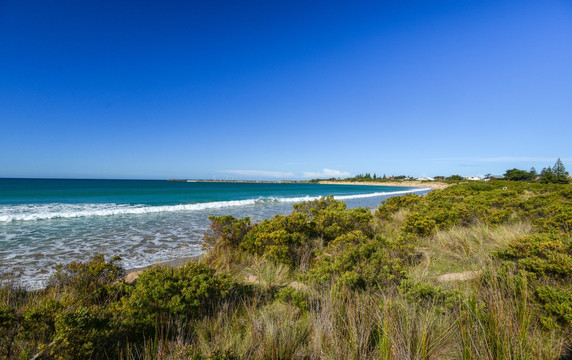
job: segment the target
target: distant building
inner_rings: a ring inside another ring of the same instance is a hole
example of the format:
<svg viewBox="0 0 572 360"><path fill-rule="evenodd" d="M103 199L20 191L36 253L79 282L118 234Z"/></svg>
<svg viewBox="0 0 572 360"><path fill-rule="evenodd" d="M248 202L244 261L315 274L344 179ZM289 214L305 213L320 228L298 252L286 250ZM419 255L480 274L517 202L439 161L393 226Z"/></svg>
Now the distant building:
<svg viewBox="0 0 572 360"><path fill-rule="evenodd" d="M420 177L415 179L418 181L435 181L435 179L430 177Z"/></svg>
<svg viewBox="0 0 572 360"><path fill-rule="evenodd" d="M462 178L465 180L478 181L479 181L483 179L483 177L481 176L469 177L471 176L466 176Z"/></svg>

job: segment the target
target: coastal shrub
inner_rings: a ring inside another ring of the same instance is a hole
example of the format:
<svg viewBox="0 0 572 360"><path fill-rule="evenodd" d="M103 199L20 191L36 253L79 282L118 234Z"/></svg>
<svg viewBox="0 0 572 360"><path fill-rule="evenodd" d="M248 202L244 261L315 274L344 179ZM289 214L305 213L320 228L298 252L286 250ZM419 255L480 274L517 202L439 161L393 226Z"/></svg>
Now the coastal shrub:
<svg viewBox="0 0 572 360"><path fill-rule="evenodd" d="M507 249L497 252L496 255L502 259L514 261L522 268L538 275L547 275L559 277L563 277L572 275L572 243L570 237L562 237L556 234L544 233L532 234L518 239L510 243Z"/></svg>
<svg viewBox="0 0 572 360"><path fill-rule="evenodd" d="M213 215L209 217L210 222L210 226L203 238L203 250L208 251L218 246L225 248L229 248L234 249L238 248L244 237L251 227L250 220L248 217L241 219L237 219L229 215L217 217Z"/></svg>
<svg viewBox="0 0 572 360"><path fill-rule="evenodd" d="M538 227L542 226L547 227L551 226L566 230L572 226L572 211L562 210L557 211L548 209L556 202L565 208L571 204L548 189L531 185L505 181L485 184L476 183L460 184L441 190L435 190L417 200L415 206L409 207L407 216L401 227L402 234L409 237L427 237L436 230L442 230L455 226L482 223L495 226L523 220L538 221ZM389 209L404 200L395 200L391 199L386 200L386 205L380 207L376 215L382 218L388 218ZM399 207L395 207L390 211L394 211Z"/></svg>
<svg viewBox="0 0 572 360"><path fill-rule="evenodd" d="M348 209L345 202L336 200L331 196L327 196L316 200L299 203L294 205L294 210L293 214L306 214L315 233L309 235L323 239L325 245L339 236L345 233L355 230L359 230L369 235L374 234L370 224L373 217L369 209L360 207L351 209Z"/></svg>
<svg viewBox="0 0 572 360"><path fill-rule="evenodd" d="M157 321L162 322L169 318L178 319L184 323L192 319L198 318L212 311L221 300L233 294L233 290L239 290L227 274L215 274L213 269L204 264L196 262L189 262L180 268L173 268L156 266L146 270L140 275L134 288L129 297L124 297L124 309L127 321L134 321L142 326L152 327Z"/></svg>
<svg viewBox="0 0 572 360"><path fill-rule="evenodd" d="M18 326L20 322L20 319L15 309L5 303L4 305L0 305L0 358L9 358L13 351L13 347L16 345L15 342L18 331Z"/></svg>
<svg viewBox="0 0 572 360"><path fill-rule="evenodd" d="M286 303L290 304L302 310L308 310L308 304L309 298L307 293L303 291L294 289L293 287L285 286L278 291L275 295L275 299L280 301Z"/></svg>
<svg viewBox="0 0 572 360"><path fill-rule="evenodd" d="M411 210L422 200L421 196L414 194L406 194L402 196L396 196L385 199L375 212L376 217L382 219L389 220L393 214L402 209Z"/></svg>
<svg viewBox="0 0 572 360"><path fill-rule="evenodd" d="M538 209L537 208L536 218L533 222L533 224L538 231L546 232L565 233L572 233L572 204L568 199L566 203L554 203L548 206Z"/></svg>
<svg viewBox="0 0 572 360"><path fill-rule="evenodd" d="M75 308L71 307L58 314L55 319L55 333L53 338L54 344L50 352L54 359L105 359L114 355L114 350L117 340L115 336L116 328L112 322L112 315L104 309L93 307L88 307L80 306Z"/></svg>
<svg viewBox="0 0 572 360"><path fill-rule="evenodd" d="M458 300L463 294L457 290L444 289L431 283L414 281L409 279L405 279L400 283L399 288L400 292L411 302L426 305L440 304L452 308L458 304Z"/></svg>
<svg viewBox="0 0 572 360"><path fill-rule="evenodd" d="M437 229L437 225L436 221L428 216L418 213L411 213L407 215L407 216L404 222L403 222L401 230L403 234L424 237L428 236L432 233Z"/></svg>
<svg viewBox="0 0 572 360"><path fill-rule="evenodd" d="M535 291L536 298L548 315L555 319L559 324L569 328L572 327L572 288L560 288L553 286L546 285L544 286L539 286ZM544 319L544 323L546 324L548 320Z"/></svg>
<svg viewBox="0 0 572 360"><path fill-rule="evenodd" d="M408 246L401 242L390 241L381 236L370 238L358 231L340 236L327 247L318 253L315 263L310 269L308 279L312 282L320 284L326 284L334 282L339 286L353 288L364 288L368 286L385 286L391 283L396 283L405 276L407 264L413 260L413 254Z"/></svg>
<svg viewBox="0 0 572 360"><path fill-rule="evenodd" d="M347 209L345 203L335 200L331 196L294 205L294 211L289 215L277 215L254 226L246 235L241 245L242 249L251 253L263 256L270 260L294 266L299 262L299 250L313 239L319 239L324 246L342 234L357 230L370 235L374 233L371 226L372 214L368 209L362 208Z"/></svg>
<svg viewBox="0 0 572 360"><path fill-rule="evenodd" d="M116 293L112 285L125 276L125 271L119 264L121 259L117 256L106 262L103 255L99 254L93 257L89 262L72 262L64 266L60 264L56 266L56 273L50 277L47 284L48 288L52 288L60 292L64 292L79 301L92 304L110 301Z"/></svg>
<svg viewBox="0 0 572 360"><path fill-rule="evenodd" d="M314 234L313 225L309 223L307 215L303 214L293 214L288 216L278 215L269 220L265 220L255 226L245 237L244 241L241 245L242 249L250 253L266 257L267 259L289 265L294 265L296 257L297 250L309 240L310 236Z"/></svg>
<svg viewBox="0 0 572 360"><path fill-rule="evenodd" d="M27 349L35 353L37 349L47 349L48 345L53 343L54 338L56 331L56 317L64 310L64 304L60 301L56 300L44 293L39 300L28 305L22 309L21 325L18 336L20 341L20 345L23 349Z"/></svg>

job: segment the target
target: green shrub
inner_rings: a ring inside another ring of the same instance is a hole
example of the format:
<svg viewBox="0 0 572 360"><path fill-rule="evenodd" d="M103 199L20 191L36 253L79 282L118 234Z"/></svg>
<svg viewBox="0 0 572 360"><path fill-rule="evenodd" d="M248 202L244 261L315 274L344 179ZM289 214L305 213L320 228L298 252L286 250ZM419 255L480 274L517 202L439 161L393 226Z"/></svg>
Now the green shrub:
<svg viewBox="0 0 572 360"><path fill-rule="evenodd" d="M572 289L568 288L568 289L559 288L551 286L540 286L535 290L535 295L539 302L547 313L554 318L561 324L568 327L572 326Z"/></svg>
<svg viewBox="0 0 572 360"><path fill-rule="evenodd" d="M127 319L149 326L170 318L186 322L191 319L198 318L212 311L216 304L233 293L237 288L228 275L218 275L206 265L198 262L190 262L183 266L178 268L161 267L157 266L146 270L140 275L130 296L124 298L124 309Z"/></svg>
<svg viewBox="0 0 572 360"><path fill-rule="evenodd" d="M403 234L424 237L431 235L437 228L437 224L435 220L425 215L416 212L408 214L402 226L401 230Z"/></svg>
<svg viewBox="0 0 572 360"><path fill-rule="evenodd" d="M32 304L24 309L22 320L22 327L20 331L20 335L21 339L31 344L33 348L41 348L46 346L51 343L56 332L56 316L64 310L64 305L59 301L46 296L36 303Z"/></svg>
<svg viewBox="0 0 572 360"><path fill-rule="evenodd" d="M346 286L350 288L363 288L367 286L383 286L397 282L405 276L407 265L412 261L413 257L411 249L406 243L390 241L381 236L377 236L373 239L366 236L358 230L347 234L341 235L317 255L317 259L311 268L307 277L311 281L315 283L324 284L335 282L340 286Z"/></svg>
<svg viewBox="0 0 572 360"><path fill-rule="evenodd" d="M54 359L105 359L114 355L114 348L117 343L115 332L116 328L113 326L110 314L104 309L93 307L86 307L80 306L76 308L67 308L56 316L55 323L55 334L53 339L55 344L50 352Z"/></svg>
<svg viewBox="0 0 572 360"><path fill-rule="evenodd" d="M532 234L516 240L510 243L507 249L496 253L497 256L503 259L515 261L522 268L538 275L548 275L562 277L572 275L572 247L570 238L565 238L555 234L543 234Z"/></svg>
<svg viewBox="0 0 572 360"><path fill-rule="evenodd" d="M393 214L399 210L403 209L410 210L414 209L417 204L421 201L421 197L416 194L406 194L402 196L397 196L391 197L383 201L376 211L375 216L381 219L389 220Z"/></svg>
<svg viewBox="0 0 572 360"><path fill-rule="evenodd" d="M251 227L249 218L237 219L229 215L217 217L213 215L208 218L211 220L210 226L203 239L203 250L209 251L216 246L227 247L233 249L237 249L244 237Z"/></svg>
<svg viewBox="0 0 572 360"><path fill-rule="evenodd" d="M280 289L275 295L275 299L283 302L288 303L302 310L308 310L308 295L306 292L298 290L288 286L287 286Z"/></svg>
<svg viewBox="0 0 572 360"><path fill-rule="evenodd" d="M0 305L0 358L9 358L13 351L13 347L16 345L15 342L18 331L18 326L20 319L15 309L8 305Z"/></svg>
<svg viewBox="0 0 572 360"><path fill-rule="evenodd" d="M533 223L538 231L560 233L572 233L572 205L567 199L565 204L557 200L549 205L543 207L536 210L535 218Z"/></svg>
<svg viewBox="0 0 572 360"><path fill-rule="evenodd" d="M418 282L406 279L401 282L399 287L400 291L404 294L409 301L416 303L420 303L424 305L431 303L437 303L443 305L445 305L450 308L458 304L458 300L462 294L457 290L446 290L438 286L424 282Z"/></svg>
<svg viewBox="0 0 572 360"><path fill-rule="evenodd" d="M362 208L347 209L345 203L336 201L332 196L294 205L294 211L289 215L277 215L269 220L265 220L253 227L246 235L241 245L242 249L248 252L266 257L270 260L290 265L296 266L299 258L298 253L302 247L306 245L313 239L320 239L324 246L343 234L356 230L371 235L373 231L371 226L372 214L368 209Z"/></svg>
<svg viewBox="0 0 572 360"><path fill-rule="evenodd" d="M64 266L60 264L56 266L56 273L50 277L47 284L48 288L52 288L71 296L78 301L84 302L87 304L92 304L111 301L117 291L111 286L125 276L125 270L118 264L121 259L117 256L106 262L103 255L94 255L91 261L85 262L72 262Z"/></svg>

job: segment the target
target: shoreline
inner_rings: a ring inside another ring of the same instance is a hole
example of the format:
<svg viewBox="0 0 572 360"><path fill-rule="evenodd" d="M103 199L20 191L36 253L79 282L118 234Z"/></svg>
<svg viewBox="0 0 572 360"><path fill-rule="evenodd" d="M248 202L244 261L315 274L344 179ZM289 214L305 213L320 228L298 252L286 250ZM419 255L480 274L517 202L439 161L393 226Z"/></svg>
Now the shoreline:
<svg viewBox="0 0 572 360"><path fill-rule="evenodd" d="M356 185L379 186L415 187L418 188L443 189L450 185L440 182L403 181L383 182L362 182L340 181L320 181L319 184L330 185ZM173 268L177 268L182 266L191 261L199 261L203 254L200 255L188 256L177 258L167 261L150 264L150 265L125 269L125 275L124 280L128 283L132 283L136 281L138 277L144 270L157 266L165 266Z"/></svg>
<svg viewBox="0 0 572 360"><path fill-rule="evenodd" d="M407 187L411 187L430 188L435 190L440 189L445 189L451 185L441 182L436 182L408 181L395 181L373 182L363 182L341 181L320 181L319 184L330 185L356 185L379 186L388 186Z"/></svg>

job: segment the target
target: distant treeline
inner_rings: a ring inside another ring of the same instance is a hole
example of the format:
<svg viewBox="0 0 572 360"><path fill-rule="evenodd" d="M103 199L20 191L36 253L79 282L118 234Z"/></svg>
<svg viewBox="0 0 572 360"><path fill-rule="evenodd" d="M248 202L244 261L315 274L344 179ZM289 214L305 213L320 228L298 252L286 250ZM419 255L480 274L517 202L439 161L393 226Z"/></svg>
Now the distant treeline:
<svg viewBox="0 0 572 360"><path fill-rule="evenodd" d="M547 184L551 183L562 184L570 183L570 179L569 174L559 157L552 167L549 166L542 169L540 173L533 167L528 171L515 168L507 170L502 177L503 180L532 182L536 181ZM310 180L309 182L316 183L323 181L337 181L360 182L387 182L396 181L417 180L414 177L405 175L396 175L386 176L386 174L379 176L375 173L359 174L353 177L343 178L315 179ZM448 176L435 176L431 179L427 178L421 178L418 180L441 181L452 183L467 180L467 178L457 174ZM482 180L494 178L491 174L485 174ZM497 175L496 178L502 178Z"/></svg>
<svg viewBox="0 0 572 360"><path fill-rule="evenodd" d="M553 167L544 167L539 175L533 166L529 171L521 170L516 168L510 169L505 172L504 177L506 180L517 181L538 181L542 183L549 183L566 184L570 182L569 175L559 157Z"/></svg>

